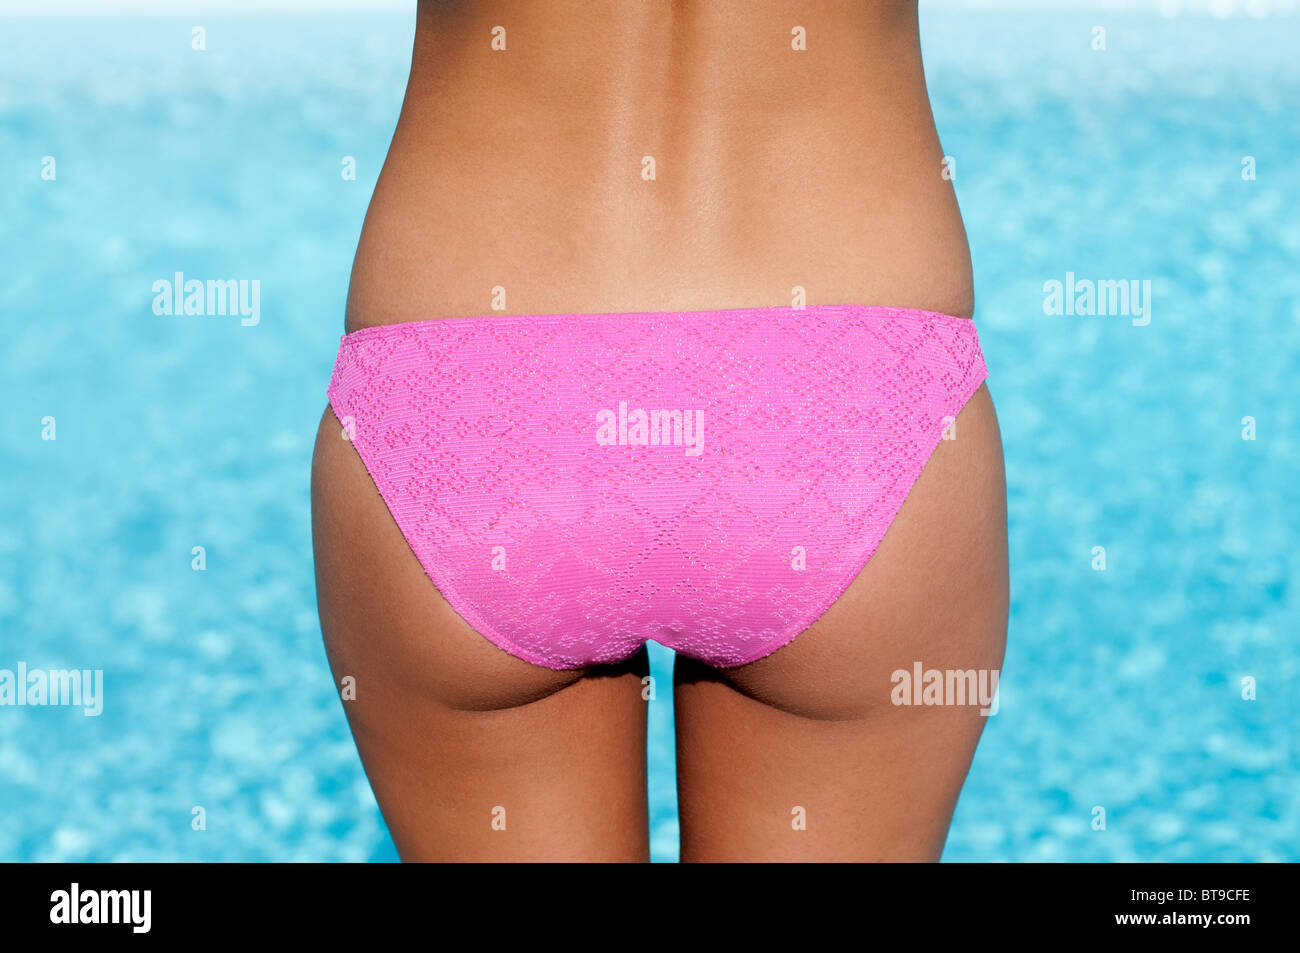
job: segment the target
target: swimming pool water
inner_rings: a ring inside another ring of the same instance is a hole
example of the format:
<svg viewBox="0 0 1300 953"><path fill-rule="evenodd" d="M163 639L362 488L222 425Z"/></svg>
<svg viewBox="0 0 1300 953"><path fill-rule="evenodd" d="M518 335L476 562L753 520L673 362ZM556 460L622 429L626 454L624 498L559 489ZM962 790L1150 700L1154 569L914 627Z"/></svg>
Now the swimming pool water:
<svg viewBox="0 0 1300 953"><path fill-rule="evenodd" d="M403 93L411 26L408 17L205 19L207 50L193 51L189 20L0 20L0 316L0 666L104 669L106 707L98 718L69 709L0 707L0 860L394 860L325 665L314 604L307 489L311 443L339 333L351 254ZM1300 326L1299 17L1219 20L1110 14L924 14L928 82L972 242L981 333L1007 451L1014 604L998 714L990 722L954 819L947 860L1300 860L1300 649L1297 642ZM155 314L153 283L174 276L259 279L261 321ZM1151 281L1150 317L1043 314L1044 282L1077 279ZM676 857L670 691L650 707L654 857ZM671 656L660 649L653 662L665 686ZM1091 49L1094 26L1106 26L1106 50ZM356 180L341 176L342 157L355 156ZM206 569L192 570L193 547L205 547ZM1256 679L1257 698L1242 699L1244 678Z"/></svg>

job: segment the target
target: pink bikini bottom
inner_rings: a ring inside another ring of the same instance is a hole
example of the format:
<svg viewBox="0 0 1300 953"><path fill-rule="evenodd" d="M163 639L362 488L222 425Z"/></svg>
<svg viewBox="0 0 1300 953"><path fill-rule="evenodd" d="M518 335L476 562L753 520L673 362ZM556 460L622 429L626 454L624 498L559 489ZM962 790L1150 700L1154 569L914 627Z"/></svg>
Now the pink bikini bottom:
<svg viewBox="0 0 1300 953"><path fill-rule="evenodd" d="M690 312L453 318L366 328L343 337L328 394L332 406L415 556L444 598L468 624L501 649L534 664L564 670L626 659L650 639L716 667L741 665L772 653L810 626L842 594L871 558L924 465L987 373L972 321L931 312L883 307L817 306Z"/></svg>

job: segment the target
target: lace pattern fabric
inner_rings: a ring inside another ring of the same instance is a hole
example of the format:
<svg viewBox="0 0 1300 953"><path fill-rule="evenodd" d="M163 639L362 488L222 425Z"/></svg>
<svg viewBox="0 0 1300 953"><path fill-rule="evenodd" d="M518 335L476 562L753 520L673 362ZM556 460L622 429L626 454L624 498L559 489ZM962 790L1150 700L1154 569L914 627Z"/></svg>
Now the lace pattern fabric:
<svg viewBox="0 0 1300 953"><path fill-rule="evenodd" d="M819 306L695 312L476 317L377 326L343 336L329 389L329 400L410 547L441 594L469 625L500 648L529 662L559 669L620 661L650 639L717 667L743 664L771 653L803 632L841 595L871 557L943 433L987 375L973 322L932 312L882 307Z"/></svg>

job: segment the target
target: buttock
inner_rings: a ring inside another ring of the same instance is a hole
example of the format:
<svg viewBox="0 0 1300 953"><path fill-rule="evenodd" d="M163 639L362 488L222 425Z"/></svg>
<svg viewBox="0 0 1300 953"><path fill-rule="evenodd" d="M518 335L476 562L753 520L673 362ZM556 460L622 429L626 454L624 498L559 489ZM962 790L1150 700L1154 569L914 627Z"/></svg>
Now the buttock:
<svg viewBox="0 0 1300 953"><path fill-rule="evenodd" d="M742 665L772 653L810 627L845 590L870 559L930 456L987 374L974 325L967 319L912 309L852 306L684 312L454 318L372 327L343 336L329 389L330 403L411 550L448 604L480 635L513 656L553 669L572 669L627 660L650 639L716 668Z"/></svg>

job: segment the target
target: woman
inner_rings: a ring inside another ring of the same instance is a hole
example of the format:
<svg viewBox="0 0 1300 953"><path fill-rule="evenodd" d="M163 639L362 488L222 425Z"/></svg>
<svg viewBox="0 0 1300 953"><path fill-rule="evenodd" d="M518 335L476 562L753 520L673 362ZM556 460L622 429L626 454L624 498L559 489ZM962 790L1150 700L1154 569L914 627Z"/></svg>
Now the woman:
<svg viewBox="0 0 1300 953"><path fill-rule="evenodd" d="M682 860L937 860L985 718L973 702L922 703L903 682L916 671L996 672L1003 655L1008 598L1004 479L1000 440L975 331L969 250L924 87L915 1L820 0L806 5L745 0L420 2L407 97L362 230L350 286L346 328L315 450L313 500L319 603L328 654L369 780L404 860L647 860L645 639L673 647Z"/></svg>

